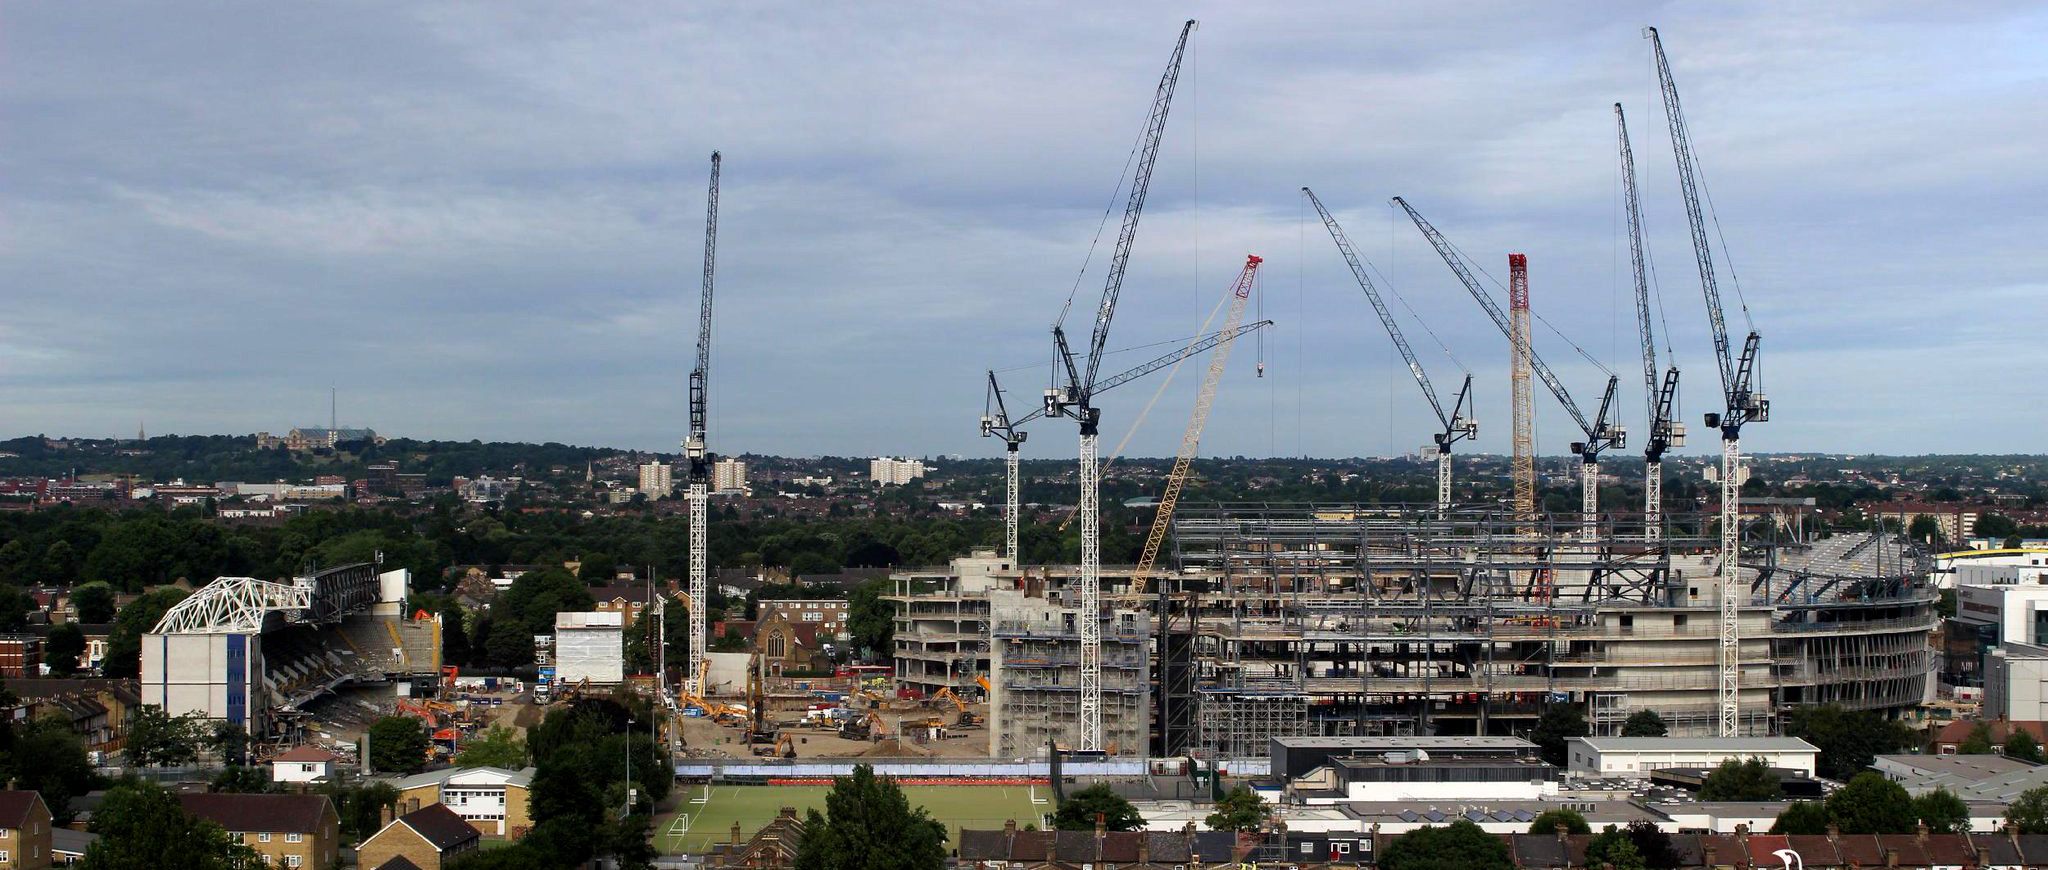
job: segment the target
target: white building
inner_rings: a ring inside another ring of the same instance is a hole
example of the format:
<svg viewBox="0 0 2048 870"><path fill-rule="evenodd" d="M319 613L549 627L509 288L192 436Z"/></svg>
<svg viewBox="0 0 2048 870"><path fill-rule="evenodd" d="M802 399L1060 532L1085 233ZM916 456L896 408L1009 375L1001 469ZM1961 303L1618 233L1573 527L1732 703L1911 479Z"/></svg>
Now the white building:
<svg viewBox="0 0 2048 870"><path fill-rule="evenodd" d="M558 613L556 617L555 655L557 683L573 686L587 679L592 684L615 685L624 681L623 647L623 613L612 611Z"/></svg>
<svg viewBox="0 0 2048 870"><path fill-rule="evenodd" d="M530 820L530 787L536 768L528 767L517 771L491 767L453 768L426 772L397 780L393 784L403 798L410 798L443 804L485 835L502 837L511 832L508 817L515 824Z"/></svg>
<svg viewBox="0 0 2048 870"><path fill-rule="evenodd" d="M1983 714L1984 718L2002 718L2017 722L2048 720L2048 648L2026 643L2008 642L1987 652L1985 656Z"/></svg>
<svg viewBox="0 0 2048 870"><path fill-rule="evenodd" d="M2048 628L2048 585L2005 583L1986 585L1964 583L1956 586L1957 606L1955 619L1960 623L1973 626L1996 625L1998 641L2002 643L2048 644L2043 628Z"/></svg>
<svg viewBox="0 0 2048 870"><path fill-rule="evenodd" d="M1801 739L1790 737L1573 737L1568 740L1568 770L1576 774L1599 777L1639 777L1656 770L1670 768L1713 768L1726 761L1759 758L1771 767L1795 771L1809 777L1815 776L1818 748Z"/></svg>
<svg viewBox="0 0 2048 870"><path fill-rule="evenodd" d="M673 471L671 466L665 463L647 463L639 466L638 491L646 494L650 500L668 497L673 493Z"/></svg>
<svg viewBox="0 0 2048 870"><path fill-rule="evenodd" d="M713 491L723 493L743 493L747 491L747 464L743 460L727 458L715 460L713 470L712 481Z"/></svg>
<svg viewBox="0 0 2048 870"><path fill-rule="evenodd" d="M870 469L870 477L877 486L902 485L924 476L926 469L921 459L895 459L887 457L882 457L871 460Z"/></svg>
<svg viewBox="0 0 2048 870"><path fill-rule="evenodd" d="M335 763L341 759L332 753L310 746L300 746L272 758L272 781L279 783L305 783L327 781L333 774Z"/></svg>

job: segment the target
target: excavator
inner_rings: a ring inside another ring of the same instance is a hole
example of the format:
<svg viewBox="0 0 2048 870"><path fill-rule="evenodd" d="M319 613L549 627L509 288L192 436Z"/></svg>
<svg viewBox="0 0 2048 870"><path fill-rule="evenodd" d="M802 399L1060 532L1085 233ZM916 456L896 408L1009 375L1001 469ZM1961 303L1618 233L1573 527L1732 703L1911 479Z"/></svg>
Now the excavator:
<svg viewBox="0 0 2048 870"><path fill-rule="evenodd" d="M968 703L952 691L951 687L943 687L930 697L934 701L944 700L950 702L955 707L957 715L957 725L961 727L973 726L981 724L980 718L972 712ZM935 726L941 724L935 716L930 723Z"/></svg>
<svg viewBox="0 0 2048 870"><path fill-rule="evenodd" d="M841 727L840 736L846 739L879 741L888 738L889 734L886 724L874 710L868 710L859 717L851 720Z"/></svg>

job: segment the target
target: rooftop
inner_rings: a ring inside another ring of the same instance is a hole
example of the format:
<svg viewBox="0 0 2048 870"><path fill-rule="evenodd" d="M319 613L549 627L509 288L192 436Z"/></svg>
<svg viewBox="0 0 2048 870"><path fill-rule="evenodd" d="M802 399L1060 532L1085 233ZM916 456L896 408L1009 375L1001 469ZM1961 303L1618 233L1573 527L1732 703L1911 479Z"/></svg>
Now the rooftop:
<svg viewBox="0 0 2048 870"><path fill-rule="evenodd" d="M1569 739L1584 742L1589 748L1602 752L1809 752L1818 753L1818 748L1800 738L1787 737L1576 737Z"/></svg>
<svg viewBox="0 0 2048 870"><path fill-rule="evenodd" d="M230 832L319 833L321 819L330 803L325 795L196 793L178 795L180 803L188 814L216 823Z"/></svg>
<svg viewBox="0 0 2048 870"><path fill-rule="evenodd" d="M1362 751L1392 751L1418 749L1430 751L1481 750L1506 750L1535 749L1534 744L1524 738L1500 736L1479 737L1475 736L1443 737L1427 736L1290 736L1271 738L1275 745L1291 749L1350 749Z"/></svg>

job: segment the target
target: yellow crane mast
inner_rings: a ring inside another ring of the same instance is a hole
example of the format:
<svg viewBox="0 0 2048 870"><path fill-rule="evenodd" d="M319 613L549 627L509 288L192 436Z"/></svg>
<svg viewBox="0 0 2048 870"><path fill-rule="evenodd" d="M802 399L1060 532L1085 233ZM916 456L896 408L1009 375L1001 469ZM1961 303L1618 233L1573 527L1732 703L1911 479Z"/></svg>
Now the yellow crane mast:
<svg viewBox="0 0 2048 870"><path fill-rule="evenodd" d="M1235 333L1242 320L1261 259L1258 255L1248 255L1244 267L1234 283L1226 322L1220 333L1227 338L1216 344L1181 446L1161 497L1139 562L1133 576L1132 594L1142 594L1152 573L1174 512L1178 497L1189 475L1191 464L1198 452L1201 435L1234 341Z"/></svg>

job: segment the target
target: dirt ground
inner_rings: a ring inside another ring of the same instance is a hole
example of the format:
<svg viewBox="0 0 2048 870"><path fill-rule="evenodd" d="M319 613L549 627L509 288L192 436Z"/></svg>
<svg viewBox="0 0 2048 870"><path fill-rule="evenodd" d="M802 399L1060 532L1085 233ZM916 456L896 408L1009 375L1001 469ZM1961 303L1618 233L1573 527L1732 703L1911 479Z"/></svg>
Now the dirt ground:
<svg viewBox="0 0 2048 870"><path fill-rule="evenodd" d="M989 752L989 734L986 726L954 727L945 729L946 737L921 743L897 738L908 722L912 733L920 730L918 725L934 715L950 723L957 715L948 704L928 709L913 702L892 702L892 708L879 712L888 727L889 740L851 740L840 737L836 729L796 725L801 713L771 713L783 732L790 736L798 758L902 757L907 758L984 758ZM702 717L683 717L684 755L702 758L751 758L741 728L722 726ZM975 712L986 715L983 705L974 705Z"/></svg>

